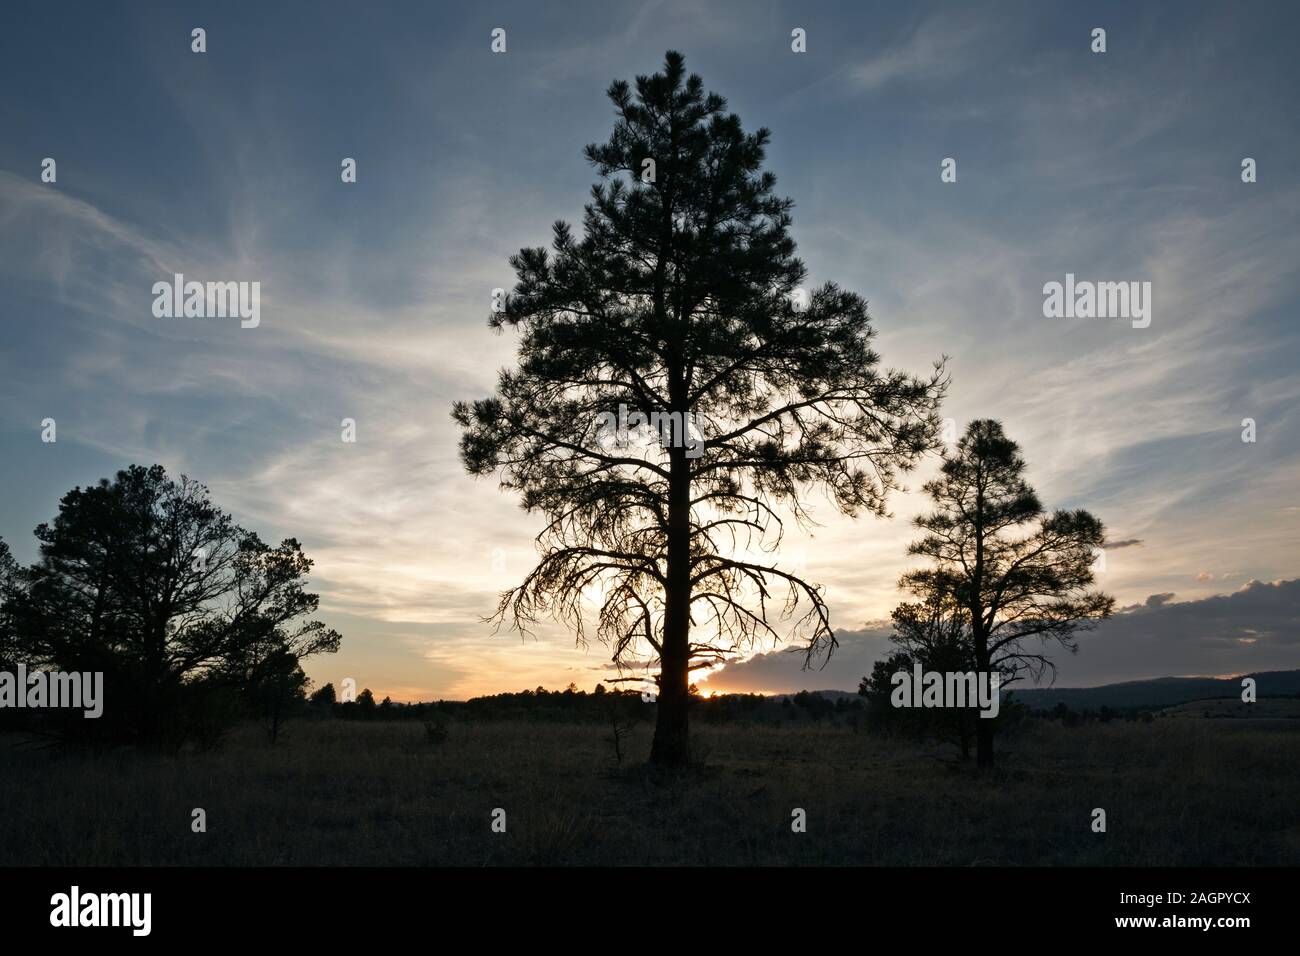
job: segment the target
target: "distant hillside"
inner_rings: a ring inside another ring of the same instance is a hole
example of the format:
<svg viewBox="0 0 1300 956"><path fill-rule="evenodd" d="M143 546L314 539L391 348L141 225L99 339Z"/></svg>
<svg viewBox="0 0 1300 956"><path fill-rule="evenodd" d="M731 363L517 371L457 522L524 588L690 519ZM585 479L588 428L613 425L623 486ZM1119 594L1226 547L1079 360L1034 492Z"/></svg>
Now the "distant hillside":
<svg viewBox="0 0 1300 956"><path fill-rule="evenodd" d="M1194 718L1279 718L1300 719L1300 698L1261 698L1254 704L1243 703L1238 696L1219 700L1200 700L1172 706L1159 711L1160 716Z"/></svg>
<svg viewBox="0 0 1300 956"><path fill-rule="evenodd" d="M1223 698L1240 698L1242 677L1224 679L1168 677L1113 684L1090 688L1042 688L1014 686L1007 693L1034 710L1050 710L1061 702L1072 710L1099 710L1103 705L1114 709L1169 707L1194 701ZM1257 683L1257 695L1260 700L1300 695L1300 670L1251 673ZM829 699L858 696L850 691L825 690L816 692ZM792 695L773 695L778 699Z"/></svg>
<svg viewBox="0 0 1300 956"><path fill-rule="evenodd" d="M1175 678L1171 677L1114 684L1091 688L1011 688L1015 698L1033 709L1051 709L1061 702L1073 710L1089 709L1096 710L1105 705L1116 709L1140 707L1166 707L1198 700L1222 698L1240 698L1242 678ZM1300 693L1300 670L1253 673L1257 684L1257 695L1260 700L1276 697L1293 697Z"/></svg>

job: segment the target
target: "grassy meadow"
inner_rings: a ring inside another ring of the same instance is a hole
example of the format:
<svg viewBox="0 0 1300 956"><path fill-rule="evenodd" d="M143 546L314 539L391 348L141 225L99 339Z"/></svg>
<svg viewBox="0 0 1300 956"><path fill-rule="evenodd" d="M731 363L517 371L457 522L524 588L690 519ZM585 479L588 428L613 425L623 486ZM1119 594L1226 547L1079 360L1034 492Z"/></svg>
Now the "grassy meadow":
<svg viewBox="0 0 1300 956"><path fill-rule="evenodd" d="M874 735L835 723L697 725L693 731L699 767L677 775L654 775L645 765L653 728L636 726L617 764L609 728L596 724L452 721L444 741L433 741L419 722L296 720L273 747L255 724L238 727L218 751L160 756L125 750L98 753L42 749L12 738L0 740L0 865L500 865L504 864L917 865L1243 865L1300 863L1300 720L1158 719L1150 723L1119 721L1070 727L1047 720L1031 720L1001 741L1001 767L982 777L940 748ZM1105 808L1108 833L1092 832L1092 810ZM793 808L806 810L807 832L791 832ZM191 811L206 810L207 832L191 832ZM491 830L493 809L506 810L506 833Z"/></svg>

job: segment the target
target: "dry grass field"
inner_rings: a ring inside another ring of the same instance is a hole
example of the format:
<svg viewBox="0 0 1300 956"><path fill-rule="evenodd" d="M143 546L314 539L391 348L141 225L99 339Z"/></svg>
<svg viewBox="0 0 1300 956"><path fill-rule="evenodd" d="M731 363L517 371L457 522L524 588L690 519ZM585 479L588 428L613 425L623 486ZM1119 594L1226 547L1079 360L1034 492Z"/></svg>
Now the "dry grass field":
<svg viewBox="0 0 1300 956"><path fill-rule="evenodd" d="M608 728L595 725L510 722L452 723L446 740L435 744L415 722L298 721L273 748L251 724L234 732L220 751L163 757L124 751L100 754L39 750L0 740L0 865L319 865L683 864L1104 865L1243 865L1300 863L1300 720L1159 719L1149 724L1120 721L1071 727L1033 720L1002 743L1002 766L982 777L936 750L828 724L697 726L695 737L700 766L684 774L660 778L644 768L652 728L637 727L622 765L615 764ZM1092 810L1105 808L1108 833L1091 831ZM206 810L207 833L191 832L191 811ZM807 832L791 832L793 808L806 810ZM493 809L506 810L506 833L491 830Z"/></svg>

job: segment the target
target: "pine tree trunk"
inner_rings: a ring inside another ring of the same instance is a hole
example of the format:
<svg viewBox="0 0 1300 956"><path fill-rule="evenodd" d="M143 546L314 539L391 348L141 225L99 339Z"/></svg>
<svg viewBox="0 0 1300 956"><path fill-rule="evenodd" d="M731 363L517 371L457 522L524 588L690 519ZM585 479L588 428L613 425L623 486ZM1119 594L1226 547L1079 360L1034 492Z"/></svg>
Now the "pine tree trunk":
<svg viewBox="0 0 1300 956"><path fill-rule="evenodd" d="M683 767L690 761L688 707L689 700L687 672L684 667L670 667L666 661L661 670L661 684L657 704L657 716L655 733L651 751L650 763L663 767Z"/></svg>
<svg viewBox="0 0 1300 956"><path fill-rule="evenodd" d="M976 741L976 764L978 769L991 769L994 764L994 728L992 719L976 716L974 720ZM975 652L978 677L982 680L992 674L991 656L988 648L988 639L986 634L976 634L976 645ZM974 619L980 620L980 613Z"/></svg>
<svg viewBox="0 0 1300 956"><path fill-rule="evenodd" d="M682 767L690 762L688 706L689 702L689 676L690 580L690 490L689 463L681 447L670 448L670 469L665 611L661 653L661 668L656 727L651 753L651 763L664 767Z"/></svg>

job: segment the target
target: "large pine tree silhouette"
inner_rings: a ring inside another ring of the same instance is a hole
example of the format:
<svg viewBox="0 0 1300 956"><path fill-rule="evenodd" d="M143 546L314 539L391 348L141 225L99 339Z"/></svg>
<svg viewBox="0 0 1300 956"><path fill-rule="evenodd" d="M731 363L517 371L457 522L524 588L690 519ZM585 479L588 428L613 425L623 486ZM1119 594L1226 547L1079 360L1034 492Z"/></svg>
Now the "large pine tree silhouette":
<svg viewBox="0 0 1300 956"><path fill-rule="evenodd" d="M608 143L586 147L586 156L601 176L585 208L582 236L557 221L551 249L525 248L511 260L518 282L490 322L520 331L518 368L502 372L494 397L455 406L464 465L475 476L499 472L502 487L520 494L525 509L545 516L538 566L503 596L496 615L526 631L544 614L555 616L585 641L584 603L594 597L599 607L596 629L621 664L649 654L660 667L653 763L678 766L689 761L688 710L690 676L766 639L801 638L808 661L833 649L835 641L822 589L775 561L786 519L805 519L804 501L820 490L845 514L882 513L898 473L937 444L936 406L947 381L941 363L923 378L880 368L865 300L830 283L804 294L805 271L789 234L791 201L774 195L775 177L762 169L768 130L745 134L738 117L669 51L662 72L608 88L618 118ZM626 415L660 416L665 440L641 446L605 426L622 407Z"/></svg>

